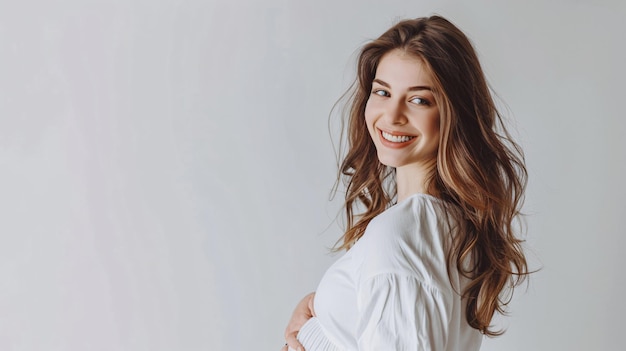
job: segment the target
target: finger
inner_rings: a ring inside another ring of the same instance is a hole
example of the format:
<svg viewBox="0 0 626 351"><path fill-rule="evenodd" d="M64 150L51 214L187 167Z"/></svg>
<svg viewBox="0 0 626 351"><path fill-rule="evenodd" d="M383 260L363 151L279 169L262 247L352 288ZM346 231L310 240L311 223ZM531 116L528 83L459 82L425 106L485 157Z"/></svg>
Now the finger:
<svg viewBox="0 0 626 351"><path fill-rule="evenodd" d="M296 337L296 333L293 333L286 336L286 340L288 344L288 346L294 350L299 351L305 351L305 350L302 344L298 341Z"/></svg>

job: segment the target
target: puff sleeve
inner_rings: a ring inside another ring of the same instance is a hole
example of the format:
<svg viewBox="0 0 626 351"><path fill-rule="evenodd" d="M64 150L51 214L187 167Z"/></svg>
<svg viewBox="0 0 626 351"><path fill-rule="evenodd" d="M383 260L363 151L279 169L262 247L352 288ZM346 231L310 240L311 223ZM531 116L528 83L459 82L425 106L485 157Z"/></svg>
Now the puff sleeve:
<svg viewBox="0 0 626 351"><path fill-rule="evenodd" d="M445 231L433 205L423 200L402 203L387 214L370 222L367 232L360 248L356 284L358 316L356 330L358 349L366 351L373 350L424 350L433 351L446 350L446 346L455 302L446 267L445 245L440 234Z"/></svg>
<svg viewBox="0 0 626 351"><path fill-rule="evenodd" d="M376 350L427 350L432 351L445 350L447 337L451 303L450 298L434 287L424 284L415 276L387 273L376 275L364 281L358 290L357 301L359 315L357 329L357 335L358 349L363 351Z"/></svg>

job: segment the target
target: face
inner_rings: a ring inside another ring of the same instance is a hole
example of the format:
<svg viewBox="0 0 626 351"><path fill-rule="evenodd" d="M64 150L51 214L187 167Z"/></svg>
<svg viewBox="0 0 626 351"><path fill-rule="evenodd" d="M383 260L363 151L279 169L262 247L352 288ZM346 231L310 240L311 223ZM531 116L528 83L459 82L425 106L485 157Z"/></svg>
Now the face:
<svg viewBox="0 0 626 351"><path fill-rule="evenodd" d="M431 75L420 59L398 50L394 50L384 55L380 60L372 86L372 90L365 109L365 118L368 130L377 150L378 157L381 163L397 169L406 168L415 168L424 170L436 160L439 140L439 110L436 104L432 90L433 85Z"/></svg>

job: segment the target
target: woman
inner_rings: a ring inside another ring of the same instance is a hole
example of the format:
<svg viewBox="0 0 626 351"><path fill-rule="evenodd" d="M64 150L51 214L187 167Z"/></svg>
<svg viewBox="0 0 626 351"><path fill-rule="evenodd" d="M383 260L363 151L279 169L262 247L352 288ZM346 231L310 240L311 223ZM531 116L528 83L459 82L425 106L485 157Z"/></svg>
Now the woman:
<svg viewBox="0 0 626 351"><path fill-rule="evenodd" d="M483 335L499 335L489 326L493 315L502 311L508 301L502 298L503 289L519 284L528 272L525 258L514 230L514 221L519 213L526 183L526 172L521 151L503 127L473 47L465 35L445 18L434 16L400 22L362 49L358 62L358 74L348 122L348 151L339 170L347 185L345 203L347 229L338 248L348 251L328 269L315 292L304 298L296 308L287 328L285 350L479 350Z"/></svg>

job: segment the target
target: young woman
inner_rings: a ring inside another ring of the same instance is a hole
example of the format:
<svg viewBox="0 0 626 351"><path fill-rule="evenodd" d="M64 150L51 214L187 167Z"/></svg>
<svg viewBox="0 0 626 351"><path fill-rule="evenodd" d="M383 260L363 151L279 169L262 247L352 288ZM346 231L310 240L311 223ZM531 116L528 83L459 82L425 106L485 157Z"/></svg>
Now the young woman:
<svg viewBox="0 0 626 351"><path fill-rule="evenodd" d="M520 209L526 182L526 171L521 150L511 139L503 126L473 47L465 35L442 16L401 21L363 48L358 59L358 74L348 122L348 150L339 172L346 180L345 206L348 227L338 248L348 251L326 271L315 293L307 295L297 306L285 332L287 344L282 350L479 350L483 335L499 335L490 325L493 314L502 311L508 301L502 297L504 288L514 288L528 273L526 261L514 229L514 223Z"/></svg>

